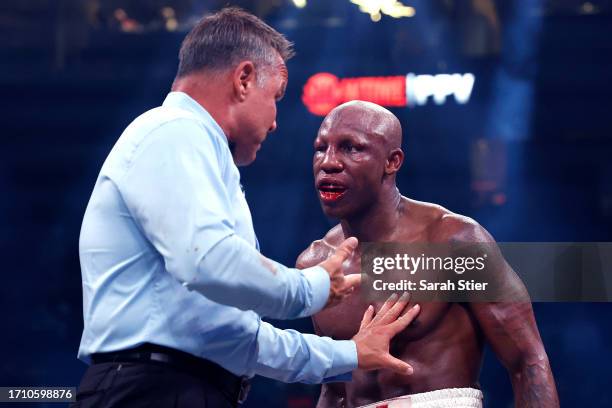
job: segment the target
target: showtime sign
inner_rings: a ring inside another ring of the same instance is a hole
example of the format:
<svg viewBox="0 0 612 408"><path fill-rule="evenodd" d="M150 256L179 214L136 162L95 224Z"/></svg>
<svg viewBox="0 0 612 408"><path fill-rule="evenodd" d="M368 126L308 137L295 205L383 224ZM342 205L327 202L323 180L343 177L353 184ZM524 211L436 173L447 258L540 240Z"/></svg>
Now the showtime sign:
<svg viewBox="0 0 612 408"><path fill-rule="evenodd" d="M324 116L335 107L345 102L358 99L371 102L388 107L411 107L417 105L426 105L430 97L436 105L443 105L451 94L458 104L465 104L469 101L475 81L474 75L470 73L460 74L417 75L410 73L404 76L339 78L329 73L317 73L308 79L303 90L302 100L310 112L316 115Z"/></svg>

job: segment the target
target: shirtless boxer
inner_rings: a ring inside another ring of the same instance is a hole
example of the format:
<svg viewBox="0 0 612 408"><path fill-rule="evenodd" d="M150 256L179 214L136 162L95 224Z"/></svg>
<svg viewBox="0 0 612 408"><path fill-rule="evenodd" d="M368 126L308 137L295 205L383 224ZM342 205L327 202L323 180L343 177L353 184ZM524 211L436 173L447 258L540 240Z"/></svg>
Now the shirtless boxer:
<svg viewBox="0 0 612 408"><path fill-rule="evenodd" d="M557 392L547 356L538 331L527 293L521 281L501 257L492 270L515 299L527 299L521 302L437 303L421 303L421 312L414 322L394 339L391 350L393 355L410 364L414 369L413 375L399 375L387 370L368 371L354 370L352 382L323 384L317 407L356 407L370 404L374 407L387 406L376 402L408 396L387 402L388 406L437 407L482 407L482 394L479 389L479 377L485 341L490 345L511 376L516 407L559 407ZM320 240L315 241L298 257L297 266L303 268L315 265L326 259L346 237L355 236L361 242L422 242L437 243L460 242L495 242L486 230L471 219L451 212L441 206L412 200L402 196L396 186L396 175L402 164L404 156L401 147L402 130L398 119L389 111L373 103L354 101L338 106L324 119L315 142L313 167L316 185L324 214L341 221ZM316 333L338 339L350 339L359 329L361 317L368 306L363 296L352 296L338 305L313 316ZM350 260L349 273L360 273L360 247Z"/></svg>

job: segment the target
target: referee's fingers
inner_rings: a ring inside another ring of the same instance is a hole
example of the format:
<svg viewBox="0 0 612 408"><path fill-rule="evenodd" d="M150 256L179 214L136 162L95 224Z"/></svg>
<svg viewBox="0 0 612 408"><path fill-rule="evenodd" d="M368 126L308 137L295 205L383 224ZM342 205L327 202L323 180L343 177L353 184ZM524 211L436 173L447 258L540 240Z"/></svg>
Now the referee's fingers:
<svg viewBox="0 0 612 408"><path fill-rule="evenodd" d="M397 301L398 296L396 293L392 293L390 296L383 304L376 314L373 320L376 322L380 321L382 318L386 313Z"/></svg>
<svg viewBox="0 0 612 408"><path fill-rule="evenodd" d="M388 354L383 357L383 363L385 367L399 374L404 375L411 375L414 371L413 367L409 364Z"/></svg>
<svg viewBox="0 0 612 408"><path fill-rule="evenodd" d="M360 330L364 327L368 325L372 320L374 315L374 307L371 305L369 305L364 314L360 325Z"/></svg>
<svg viewBox="0 0 612 408"><path fill-rule="evenodd" d="M389 325L392 332L394 336L406 328L416 317L420 311L420 305L416 304L408 310L404 315L400 317Z"/></svg>
<svg viewBox="0 0 612 408"><path fill-rule="evenodd" d="M336 263L340 266L353 252L356 248L358 244L357 238L353 237L349 237L340 244L332 255L329 259Z"/></svg>
<svg viewBox="0 0 612 408"><path fill-rule="evenodd" d="M396 303L391 306L381 317L381 324L388 324L397 320L397 319L408 304L410 296L409 292L404 292L400 298L398 299ZM381 315L380 311L378 315Z"/></svg>
<svg viewBox="0 0 612 408"><path fill-rule="evenodd" d="M361 274L356 273L358 274L355 274L345 275L344 280L344 286L346 290L352 290L352 288L358 288L361 284L362 278Z"/></svg>

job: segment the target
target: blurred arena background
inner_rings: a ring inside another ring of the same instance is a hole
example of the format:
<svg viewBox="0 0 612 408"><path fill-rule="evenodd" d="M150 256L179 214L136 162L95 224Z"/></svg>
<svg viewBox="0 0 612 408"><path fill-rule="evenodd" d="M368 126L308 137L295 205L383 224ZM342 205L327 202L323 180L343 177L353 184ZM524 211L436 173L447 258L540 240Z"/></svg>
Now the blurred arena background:
<svg viewBox="0 0 612 408"><path fill-rule="evenodd" d="M230 3L255 13L295 42L297 56L289 62L290 81L285 99L279 104L278 130L268 138L255 163L241 172L263 253L289 265L312 240L320 238L331 224L320 211L311 176L312 143L322 118L310 111L323 111L340 98L376 96L402 120L407 158L399 178L400 190L410 198L434 202L477 219L499 241L612 241L612 0L386 0L255 0L233 1L180 0L3 0L0 4L0 111L2 115L0 143L0 247L2 251L0 385L77 385L86 366L75 359L82 328L81 289L77 244L81 219L100 166L124 127L138 114L161 103L173 80L180 42L197 18ZM612 305L605 303L541 303L533 306L555 375L562 406L612 407ZM256 380L246 407L308 408L315 405L319 387ZM511 387L505 371L489 351L484 361L481 381L487 407L512 407ZM309 319L276 323L281 327L312 331ZM343 78L379 78L347 81Z"/></svg>

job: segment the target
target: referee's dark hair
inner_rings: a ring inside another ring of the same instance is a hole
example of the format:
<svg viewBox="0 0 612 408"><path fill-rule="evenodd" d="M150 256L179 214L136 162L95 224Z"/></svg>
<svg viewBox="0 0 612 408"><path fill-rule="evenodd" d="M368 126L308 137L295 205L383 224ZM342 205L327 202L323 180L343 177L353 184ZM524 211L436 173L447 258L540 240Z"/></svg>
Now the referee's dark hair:
<svg viewBox="0 0 612 408"><path fill-rule="evenodd" d="M275 50L285 62L294 55L292 44L281 34L255 16L237 7L229 7L202 18L188 34L182 43L179 54L179 65L176 78L180 78L192 73L207 69L214 70L219 70L231 67L244 60L251 60L255 64L263 67L273 64L275 60Z"/></svg>

